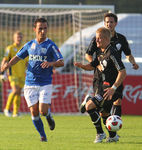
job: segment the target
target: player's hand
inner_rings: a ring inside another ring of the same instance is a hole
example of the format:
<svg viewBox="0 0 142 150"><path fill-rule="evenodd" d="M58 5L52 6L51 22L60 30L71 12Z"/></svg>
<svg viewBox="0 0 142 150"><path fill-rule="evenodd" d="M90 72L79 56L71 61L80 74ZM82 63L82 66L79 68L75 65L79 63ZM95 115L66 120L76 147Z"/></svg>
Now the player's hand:
<svg viewBox="0 0 142 150"><path fill-rule="evenodd" d="M7 68L8 70L9 65L8 67L8 62L6 62L1 66L0 71L0 72L4 72Z"/></svg>
<svg viewBox="0 0 142 150"><path fill-rule="evenodd" d="M43 61L45 62L41 63L41 66L43 69L46 68L53 66L53 62Z"/></svg>
<svg viewBox="0 0 142 150"><path fill-rule="evenodd" d="M7 74L1 74L0 77L0 81L3 82L8 80L7 76L5 75Z"/></svg>
<svg viewBox="0 0 142 150"><path fill-rule="evenodd" d="M76 63L75 61L74 66L81 68L82 64L83 63L77 62Z"/></svg>
<svg viewBox="0 0 142 150"><path fill-rule="evenodd" d="M139 65L135 63L134 65L133 63L133 69L137 70L139 67Z"/></svg>
<svg viewBox="0 0 142 150"><path fill-rule="evenodd" d="M105 91L105 92L103 96L105 100L111 100L113 95L115 91L113 88L107 88L103 90Z"/></svg>

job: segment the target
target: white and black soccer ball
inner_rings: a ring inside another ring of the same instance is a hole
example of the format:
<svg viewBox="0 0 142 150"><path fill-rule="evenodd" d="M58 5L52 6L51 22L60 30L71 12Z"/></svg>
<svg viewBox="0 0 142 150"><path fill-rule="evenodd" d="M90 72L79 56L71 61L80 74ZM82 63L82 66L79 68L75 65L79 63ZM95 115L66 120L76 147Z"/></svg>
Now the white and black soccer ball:
<svg viewBox="0 0 142 150"><path fill-rule="evenodd" d="M117 131L121 129L122 127L122 121L121 117L120 117L116 115L111 115L113 116L108 117L106 121L106 126L109 131Z"/></svg>

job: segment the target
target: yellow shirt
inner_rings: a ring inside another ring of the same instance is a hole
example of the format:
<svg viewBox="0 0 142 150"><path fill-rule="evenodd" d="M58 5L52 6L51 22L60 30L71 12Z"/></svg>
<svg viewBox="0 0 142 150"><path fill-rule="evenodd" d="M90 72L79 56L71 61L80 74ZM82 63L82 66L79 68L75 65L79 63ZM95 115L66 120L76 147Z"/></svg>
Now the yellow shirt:
<svg viewBox="0 0 142 150"><path fill-rule="evenodd" d="M21 60L17 63L11 67L9 69L9 75L11 76L15 76L21 78L25 78L25 74L27 59L23 59L25 60ZM13 44L8 46L6 49L5 56L4 56L8 62L9 60L10 62L11 58L13 58L16 54L22 47L23 46L18 46L20 47L16 46L16 45L14 42Z"/></svg>

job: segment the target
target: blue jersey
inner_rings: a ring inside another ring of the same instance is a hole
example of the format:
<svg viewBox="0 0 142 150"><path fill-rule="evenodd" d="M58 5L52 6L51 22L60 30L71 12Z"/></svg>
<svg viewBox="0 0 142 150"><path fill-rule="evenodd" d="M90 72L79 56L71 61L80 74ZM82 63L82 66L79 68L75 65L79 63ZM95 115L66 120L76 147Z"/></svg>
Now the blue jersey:
<svg viewBox="0 0 142 150"><path fill-rule="evenodd" d="M39 44L36 40L32 40L24 45L24 46L16 55L21 59L23 59L29 56L29 60L27 69L26 73L26 77L25 84L28 85L35 85L40 86L47 85L52 83L52 77L53 71L52 73L53 67L44 68L44 70L41 66L41 63L45 61L51 62L63 59L63 58L58 48L55 44L54 42L47 38L45 41Z"/></svg>

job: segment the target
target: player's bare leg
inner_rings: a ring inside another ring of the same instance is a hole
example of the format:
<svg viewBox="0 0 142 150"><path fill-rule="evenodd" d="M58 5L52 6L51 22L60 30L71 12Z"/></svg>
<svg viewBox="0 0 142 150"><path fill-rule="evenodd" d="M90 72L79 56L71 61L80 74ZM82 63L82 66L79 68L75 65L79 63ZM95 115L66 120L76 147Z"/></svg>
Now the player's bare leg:
<svg viewBox="0 0 142 150"><path fill-rule="evenodd" d="M87 94L84 99L80 107L80 111L81 113L85 113L86 111L86 107L85 106L87 102L91 97L89 94Z"/></svg>
<svg viewBox="0 0 142 150"><path fill-rule="evenodd" d="M50 130L54 130L55 128L55 122L51 114L50 104L46 104L40 103L40 105L39 106L41 115L45 116L47 121L50 128ZM48 111L47 112L47 110L48 110Z"/></svg>

